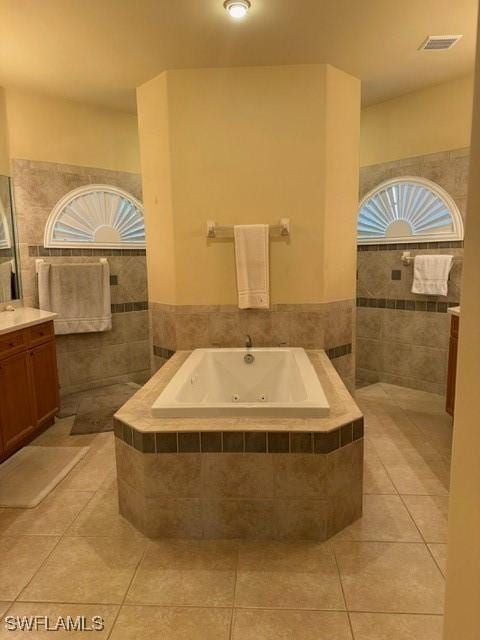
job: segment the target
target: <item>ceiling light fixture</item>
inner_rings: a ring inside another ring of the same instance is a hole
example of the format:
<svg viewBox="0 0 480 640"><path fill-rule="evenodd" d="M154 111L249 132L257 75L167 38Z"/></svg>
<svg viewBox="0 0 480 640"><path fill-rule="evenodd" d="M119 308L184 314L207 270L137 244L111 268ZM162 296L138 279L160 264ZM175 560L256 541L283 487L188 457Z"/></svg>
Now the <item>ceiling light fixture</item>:
<svg viewBox="0 0 480 640"><path fill-rule="evenodd" d="M245 17L251 5L250 0L226 0L224 3L224 7L231 17L235 19L241 19Z"/></svg>

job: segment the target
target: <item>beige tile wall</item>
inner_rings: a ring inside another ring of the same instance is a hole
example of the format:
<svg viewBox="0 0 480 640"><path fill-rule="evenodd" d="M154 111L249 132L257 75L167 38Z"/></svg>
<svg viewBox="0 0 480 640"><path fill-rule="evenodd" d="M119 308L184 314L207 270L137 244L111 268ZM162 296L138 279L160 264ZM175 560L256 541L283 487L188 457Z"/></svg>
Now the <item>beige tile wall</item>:
<svg viewBox="0 0 480 640"><path fill-rule="evenodd" d="M150 351L147 311L120 313L113 315L112 332L57 336L57 358L61 388L63 394L103 385L129 381L143 383L150 376Z"/></svg>
<svg viewBox="0 0 480 640"><path fill-rule="evenodd" d="M463 248L446 248L434 249L422 248L411 250L412 255L417 253L428 254L443 254L447 253L460 259L454 261L450 275L447 297L418 295L411 292L413 277L413 263L407 266L403 264L401 258L403 250L359 251L357 255L357 298L387 298L411 300L426 300L442 302L456 302L460 301ZM401 274L401 280L392 280L392 270L399 270Z"/></svg>
<svg viewBox="0 0 480 640"><path fill-rule="evenodd" d="M333 363L350 389L354 388L355 316L355 300L344 300L324 304L294 305L274 305L271 309L264 311L250 310L244 311L232 306L174 306L155 303L149 305L152 330L152 346L170 351L183 350L205 347L237 347L245 345L245 334L251 335L254 346L295 346L307 348L331 349L344 345L352 345L352 353L333 359ZM157 355L155 359L157 368L165 361Z"/></svg>
<svg viewBox="0 0 480 640"><path fill-rule="evenodd" d="M426 178L438 184L454 197L463 216L465 214L468 188L469 148L453 150L420 156L364 167L360 171L360 198L385 180L401 176L417 176Z"/></svg>
<svg viewBox="0 0 480 640"><path fill-rule="evenodd" d="M372 382L381 381L440 394L444 394L445 390L448 358L448 351L450 316L443 313L419 312L371 308L357 308L357 376L361 382Z"/></svg>
<svg viewBox="0 0 480 640"><path fill-rule="evenodd" d="M368 308L361 306L357 308L357 379L358 383L383 381L441 394L445 393L450 319L445 313L376 308ZM411 251L432 254L446 252L460 258L454 262L450 277L447 297L421 296L411 293L413 266L404 266L401 261L402 250L358 251L357 297L368 299L425 300L452 303L460 302L463 249L455 248L430 249L423 247ZM468 182L469 149L460 149L361 168L360 176L360 197L364 195L384 180L400 176L419 176L432 180L444 188L454 199L465 219ZM392 270L400 270L401 280L392 280Z"/></svg>
<svg viewBox="0 0 480 640"><path fill-rule="evenodd" d="M41 254L45 225L52 209L58 200L71 190L89 184L107 184L120 187L141 200L141 177L137 174L44 162L15 159L12 163L12 175L20 249L23 301L26 306L38 306L35 267L35 257L30 247L38 247ZM130 380L143 381L150 372L150 354L147 310L113 314L113 328L111 332L62 336L57 337L58 358L61 392L63 394L116 381ZM112 304L116 304L147 301L147 283L146 260L145 255L110 255L104 251L109 263L111 275L117 276L119 284L111 286ZM43 259L51 262L86 262L99 260L100 254L93 257L48 256Z"/></svg>

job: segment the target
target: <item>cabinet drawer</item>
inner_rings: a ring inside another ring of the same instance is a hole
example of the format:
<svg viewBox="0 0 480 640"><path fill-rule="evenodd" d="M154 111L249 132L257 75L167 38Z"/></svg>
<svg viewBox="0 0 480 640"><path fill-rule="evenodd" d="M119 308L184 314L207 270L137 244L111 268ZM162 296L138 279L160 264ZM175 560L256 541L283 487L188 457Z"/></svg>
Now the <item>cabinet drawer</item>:
<svg viewBox="0 0 480 640"><path fill-rule="evenodd" d="M0 336L0 359L6 358L19 352L27 348L27 336L25 331L16 331Z"/></svg>
<svg viewBox="0 0 480 640"><path fill-rule="evenodd" d="M29 345L34 346L42 343L51 339L54 337L54 326L52 321L44 323L29 328Z"/></svg>

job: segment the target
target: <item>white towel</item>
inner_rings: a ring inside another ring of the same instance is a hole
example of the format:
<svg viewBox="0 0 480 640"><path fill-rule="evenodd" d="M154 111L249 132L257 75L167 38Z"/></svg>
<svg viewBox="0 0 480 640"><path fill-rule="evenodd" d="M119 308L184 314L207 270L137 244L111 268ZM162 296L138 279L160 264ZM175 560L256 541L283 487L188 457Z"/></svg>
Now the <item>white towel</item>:
<svg viewBox="0 0 480 640"><path fill-rule="evenodd" d="M417 255L414 261L414 277L412 289L412 293L422 294L447 296L448 292L448 277L452 266L453 256L449 255Z"/></svg>
<svg viewBox="0 0 480 640"><path fill-rule="evenodd" d="M40 309L54 312L59 315L54 321L55 334L66 334L110 331L112 327L109 263L55 264L41 263L39 267L38 280Z"/></svg>
<svg viewBox="0 0 480 640"><path fill-rule="evenodd" d="M0 303L12 301L12 262L13 261L9 260L0 264Z"/></svg>
<svg viewBox="0 0 480 640"><path fill-rule="evenodd" d="M240 309L257 308L269 308L270 303L269 288L269 225L234 225L234 230L238 299L238 305Z"/></svg>

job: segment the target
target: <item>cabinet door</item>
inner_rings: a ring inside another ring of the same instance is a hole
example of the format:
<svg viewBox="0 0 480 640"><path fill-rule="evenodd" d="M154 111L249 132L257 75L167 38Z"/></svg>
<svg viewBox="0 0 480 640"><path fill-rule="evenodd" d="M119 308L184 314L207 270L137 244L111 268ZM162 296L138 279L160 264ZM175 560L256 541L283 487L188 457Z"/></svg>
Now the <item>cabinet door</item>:
<svg viewBox="0 0 480 640"><path fill-rule="evenodd" d="M454 415L456 385L457 367L458 347L459 329L459 317L455 316L452 316L451 323L451 330L449 350L448 371L447 380L446 403L446 410L450 415Z"/></svg>
<svg viewBox="0 0 480 640"><path fill-rule="evenodd" d="M7 453L16 449L36 426L32 408L32 395L30 357L27 351L0 361L0 428L3 444L3 453Z"/></svg>
<svg viewBox="0 0 480 640"><path fill-rule="evenodd" d="M34 403L34 410L37 426L54 416L59 411L58 381L55 342L51 341L43 344L30 350Z"/></svg>

